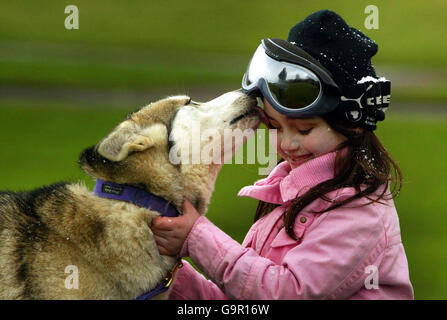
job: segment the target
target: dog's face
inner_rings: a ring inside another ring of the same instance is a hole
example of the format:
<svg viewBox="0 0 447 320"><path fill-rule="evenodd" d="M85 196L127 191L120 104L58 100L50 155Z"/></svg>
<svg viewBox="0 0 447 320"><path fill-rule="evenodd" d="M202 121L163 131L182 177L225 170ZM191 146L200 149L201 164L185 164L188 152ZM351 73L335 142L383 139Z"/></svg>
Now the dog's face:
<svg viewBox="0 0 447 320"><path fill-rule="evenodd" d="M202 214L206 210L214 180L222 164L208 161L191 162L195 148L209 153L210 145L223 138L225 130L256 128L259 124L259 114L256 107L256 99L234 90L211 101L204 103L193 102L188 96L172 97L155 102L132 114L96 145L83 151L80 157L80 165L87 174L107 181L138 186L174 202L177 206L181 205L184 196L188 197ZM194 130L197 134L198 125L201 133L212 132L213 136L199 135L199 139L194 138ZM221 158L228 157L228 153L234 153L234 148L222 151ZM185 150L193 151L185 158ZM173 155L180 160L174 162Z"/></svg>

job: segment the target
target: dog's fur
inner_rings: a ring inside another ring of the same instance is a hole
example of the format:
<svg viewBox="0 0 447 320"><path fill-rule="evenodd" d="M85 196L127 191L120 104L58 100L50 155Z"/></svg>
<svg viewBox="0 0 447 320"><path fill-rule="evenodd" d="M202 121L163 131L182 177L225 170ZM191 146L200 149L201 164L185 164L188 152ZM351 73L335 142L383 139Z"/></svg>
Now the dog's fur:
<svg viewBox="0 0 447 320"><path fill-rule="evenodd" d="M0 192L0 299L133 299L155 287L164 278L175 263L175 257L160 256L149 225L156 212L125 202L97 197L81 184L60 183L23 193ZM92 177L112 182L133 185L147 190L173 203L180 212L184 196L192 202L201 214L205 214L214 186L214 182L222 164L172 164L169 159L169 150L179 144L192 132L191 120L199 121L202 129L211 128L220 130L239 128L243 130L256 127L260 122L255 108L256 100L236 91L221 96L207 103L196 103L186 96L171 97L151 104L132 114L95 146L82 151L79 161L81 168ZM66 267L72 265L78 267L79 289L66 289L65 282L67 278ZM200 142L201 149L209 140Z"/></svg>

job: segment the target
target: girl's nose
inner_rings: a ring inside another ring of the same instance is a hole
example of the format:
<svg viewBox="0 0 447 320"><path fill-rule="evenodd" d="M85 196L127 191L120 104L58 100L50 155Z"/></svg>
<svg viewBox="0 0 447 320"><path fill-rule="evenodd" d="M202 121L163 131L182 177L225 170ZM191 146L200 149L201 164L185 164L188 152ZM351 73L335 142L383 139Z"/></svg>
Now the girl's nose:
<svg viewBox="0 0 447 320"><path fill-rule="evenodd" d="M298 151L299 147L300 147L299 143L296 138L296 135L284 134L283 135L281 141L281 148L285 153L292 154Z"/></svg>

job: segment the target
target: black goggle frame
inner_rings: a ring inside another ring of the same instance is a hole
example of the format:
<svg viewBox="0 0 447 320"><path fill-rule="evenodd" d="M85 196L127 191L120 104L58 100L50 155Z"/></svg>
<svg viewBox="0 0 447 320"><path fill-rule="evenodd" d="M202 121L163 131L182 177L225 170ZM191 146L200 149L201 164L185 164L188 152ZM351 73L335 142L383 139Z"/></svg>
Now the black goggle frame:
<svg viewBox="0 0 447 320"><path fill-rule="evenodd" d="M320 86L320 92L315 100L309 105L297 108L290 108L283 105L275 99L270 90L266 80L263 76L250 84L247 78L250 72L251 62L247 71L244 75L242 82L242 88L245 93L260 96L264 98L279 112L289 117L296 118L305 118L325 114L334 111L342 116L349 123L363 127L369 130L376 130L376 122L384 120L385 116L384 112L390 103L390 95L391 85L390 81L383 78L378 79L370 77L364 78L355 85L339 87L335 82L330 72L322 66L319 62L297 46L287 41L280 39L262 39L261 44L265 53L269 57L281 63L281 61L298 65L313 72L318 78Z"/></svg>

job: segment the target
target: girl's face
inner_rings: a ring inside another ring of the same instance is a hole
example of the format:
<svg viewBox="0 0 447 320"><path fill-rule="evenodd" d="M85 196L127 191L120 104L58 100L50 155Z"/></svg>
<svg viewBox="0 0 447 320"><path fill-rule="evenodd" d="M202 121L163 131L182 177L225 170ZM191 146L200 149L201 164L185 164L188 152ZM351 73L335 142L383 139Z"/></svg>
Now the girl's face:
<svg viewBox="0 0 447 320"><path fill-rule="evenodd" d="M318 116L304 119L298 119L290 118L276 111L264 98L264 110L268 120L268 125L270 129L277 129L277 150L283 159L289 162L292 169L311 159L335 150L337 146L347 139L346 137L332 129L323 118Z"/></svg>

